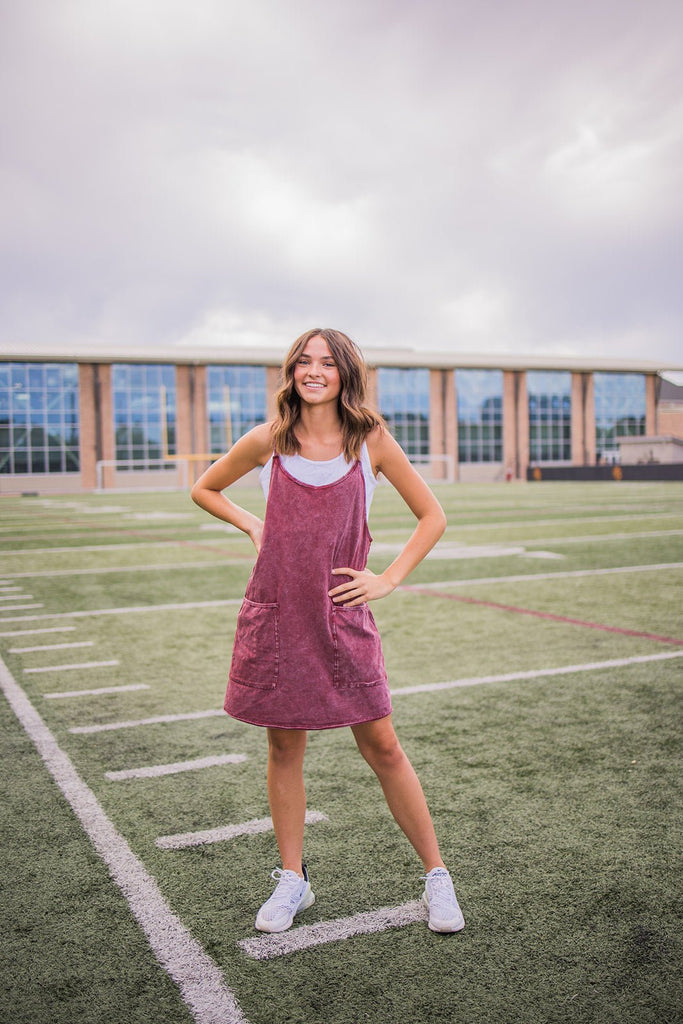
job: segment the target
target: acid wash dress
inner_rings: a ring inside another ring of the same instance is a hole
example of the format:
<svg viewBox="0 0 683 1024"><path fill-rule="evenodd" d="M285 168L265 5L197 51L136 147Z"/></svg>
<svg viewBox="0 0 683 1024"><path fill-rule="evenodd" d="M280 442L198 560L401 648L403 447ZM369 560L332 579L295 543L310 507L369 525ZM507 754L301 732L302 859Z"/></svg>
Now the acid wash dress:
<svg viewBox="0 0 683 1024"><path fill-rule="evenodd" d="M232 717L255 725L278 728L314 730L353 725L385 717L392 710L380 638L368 604L350 608L334 604L327 592L350 578L330 574L333 568L365 569L371 541L366 514L365 484L360 460L343 476L331 483L315 485L299 481L285 469L279 456L273 456L261 548L239 613L224 709Z"/></svg>

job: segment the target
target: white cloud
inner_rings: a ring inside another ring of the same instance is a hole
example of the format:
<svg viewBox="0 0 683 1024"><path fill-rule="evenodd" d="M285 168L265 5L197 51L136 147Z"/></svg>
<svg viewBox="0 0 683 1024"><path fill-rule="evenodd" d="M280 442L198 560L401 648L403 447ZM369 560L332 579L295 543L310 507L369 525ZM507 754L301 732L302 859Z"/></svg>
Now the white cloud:
<svg viewBox="0 0 683 1024"><path fill-rule="evenodd" d="M316 322L348 329L361 343L621 354L642 343L643 355L681 360L681 208L679 194L683 157L682 74L674 43L683 15L675 0L601 0L557 8L535 0L471 3L466 0L350 0L333 3L217 0L119 0L27 0L8 7L0 48L0 109L6 143L0 171L3 276L0 285L0 342L99 338L131 346L228 335L230 342L282 337L282 345Z"/></svg>

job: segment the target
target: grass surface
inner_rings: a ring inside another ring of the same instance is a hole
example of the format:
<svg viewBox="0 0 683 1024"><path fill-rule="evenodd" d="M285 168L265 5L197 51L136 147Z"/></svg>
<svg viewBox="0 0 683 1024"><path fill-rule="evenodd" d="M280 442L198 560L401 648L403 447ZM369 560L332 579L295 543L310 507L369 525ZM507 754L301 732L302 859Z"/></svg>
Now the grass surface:
<svg viewBox="0 0 683 1024"><path fill-rule="evenodd" d="M421 777L468 924L458 936L434 936L423 924L357 937L265 962L251 961L236 944L253 933L254 912L270 891L269 871L278 863L274 835L267 833L175 851L160 850L157 837L267 817L264 733L221 716L80 735L71 728L221 708L237 606L162 608L241 598L253 560L249 541L193 508L186 494L131 494L42 499L2 498L0 517L0 633L70 626L70 631L0 638L3 659L114 824L158 883L169 904L221 969L250 1024L397 1022L672 1024L680 1019L680 703L683 657L580 670L582 665L683 651L681 588L683 556L683 488L676 484L596 484L438 486L450 522L445 538L407 583L432 585L432 593L402 589L372 607L383 637L392 688L575 666L573 672L394 696L396 730ZM0 955L0 1019L15 1024L186 1024L193 1016L156 960L126 903L8 705L0 704L3 750L0 766L3 943ZM378 786L345 730L311 733L305 768L309 805L330 819L307 829L306 854L318 899L293 928L419 898L421 867L384 805ZM373 506L371 567L379 572L413 527L392 490L380 487ZM149 779L110 782L104 772L228 753L246 754L245 762ZM46 694L144 682L146 690L54 699ZM118 665L34 673L25 669L112 659ZM68 642L92 642L90 647L17 653L17 648ZM239 500L258 512L264 506L258 492L245 488ZM14 604L40 604L43 608L12 610Z"/></svg>

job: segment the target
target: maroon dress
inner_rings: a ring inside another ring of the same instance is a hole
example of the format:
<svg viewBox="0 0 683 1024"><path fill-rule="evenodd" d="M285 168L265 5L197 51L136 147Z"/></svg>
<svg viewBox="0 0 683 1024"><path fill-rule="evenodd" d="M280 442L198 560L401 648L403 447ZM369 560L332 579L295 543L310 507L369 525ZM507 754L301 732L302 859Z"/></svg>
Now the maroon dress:
<svg viewBox="0 0 683 1024"><path fill-rule="evenodd" d="M327 592L350 578L330 574L333 568L365 569L371 540L366 517L364 478L359 460L342 478L324 485L309 485L294 478L274 455L261 546L238 617L224 710L232 717L259 726L313 730L353 725L385 717L392 711L380 639L372 613L366 603L352 608L334 604Z"/></svg>

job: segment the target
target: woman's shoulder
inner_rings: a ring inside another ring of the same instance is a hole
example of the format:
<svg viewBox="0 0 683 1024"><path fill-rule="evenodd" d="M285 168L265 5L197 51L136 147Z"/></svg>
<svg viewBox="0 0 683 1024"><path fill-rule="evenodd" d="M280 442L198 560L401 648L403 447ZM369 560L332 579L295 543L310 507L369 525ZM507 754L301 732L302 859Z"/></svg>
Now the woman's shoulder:
<svg viewBox="0 0 683 1024"><path fill-rule="evenodd" d="M236 444L252 455L259 463L264 464L272 454L273 448L273 421L267 421L254 427L242 436Z"/></svg>
<svg viewBox="0 0 683 1024"><path fill-rule="evenodd" d="M396 443L388 429L384 423L378 423L370 430L366 436L365 441L372 465L375 472L379 472L383 458L386 459L387 455L394 451Z"/></svg>

